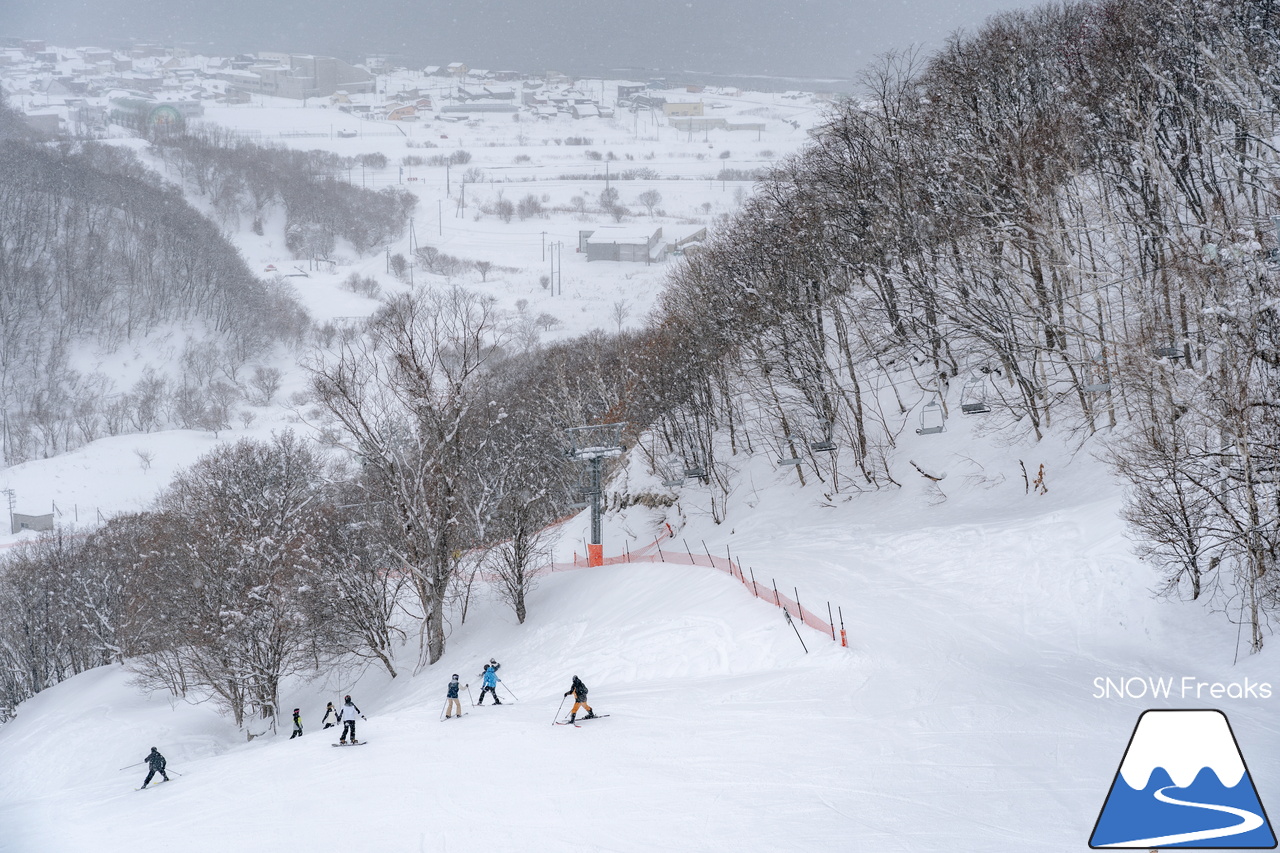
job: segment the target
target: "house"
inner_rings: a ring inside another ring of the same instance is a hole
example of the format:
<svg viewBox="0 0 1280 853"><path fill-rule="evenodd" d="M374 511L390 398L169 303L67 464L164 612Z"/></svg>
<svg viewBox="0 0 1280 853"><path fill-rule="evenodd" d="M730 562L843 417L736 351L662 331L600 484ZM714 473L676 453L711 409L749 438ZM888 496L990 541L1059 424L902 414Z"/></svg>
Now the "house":
<svg viewBox="0 0 1280 853"><path fill-rule="evenodd" d="M284 55L262 52L257 63L246 68L219 72L216 76L230 85L251 93L298 99L329 96L340 89L352 93L370 93L374 91L375 79L369 72L332 57L308 55Z"/></svg>
<svg viewBox="0 0 1280 853"><path fill-rule="evenodd" d="M706 227L701 225L676 225L667 227L664 238L666 253L671 254L682 254L690 250L700 247L707 237Z"/></svg>
<svg viewBox="0 0 1280 853"><path fill-rule="evenodd" d="M589 104L575 103L569 107L570 114L576 119L600 116L600 112L595 104Z"/></svg>
<svg viewBox="0 0 1280 853"><path fill-rule="evenodd" d="M667 244L662 240L662 227L638 225L599 226L592 230L580 230L579 235L579 251L586 254L588 262L602 260L651 263L666 260Z"/></svg>
<svg viewBox="0 0 1280 853"><path fill-rule="evenodd" d="M32 515L11 512L11 534L16 534L24 530L39 531L52 531L54 527L54 514Z"/></svg>
<svg viewBox="0 0 1280 853"><path fill-rule="evenodd" d="M416 107L412 105L388 104L386 107L385 119L390 121L418 120Z"/></svg>
<svg viewBox="0 0 1280 853"><path fill-rule="evenodd" d="M468 113L515 113L519 111L519 106L511 102L484 100L478 100L460 104L443 105L439 112L443 114Z"/></svg>
<svg viewBox="0 0 1280 853"><path fill-rule="evenodd" d="M644 92L647 90L647 84L628 81L620 81L617 85L617 91L616 100L620 105L631 101L635 96Z"/></svg>
<svg viewBox="0 0 1280 853"><path fill-rule="evenodd" d="M669 117L674 116L701 116L704 114L703 103L700 101L695 102L683 101L667 101L662 106L664 114Z"/></svg>
<svg viewBox="0 0 1280 853"><path fill-rule="evenodd" d="M24 116L25 123L28 127L40 134L52 136L57 135L61 129L61 116L59 111L53 110L39 110L41 111L27 112Z"/></svg>
<svg viewBox="0 0 1280 853"><path fill-rule="evenodd" d="M466 76L469 70L465 64L460 62L455 62L447 65L446 70L447 74L454 77L461 77Z"/></svg>

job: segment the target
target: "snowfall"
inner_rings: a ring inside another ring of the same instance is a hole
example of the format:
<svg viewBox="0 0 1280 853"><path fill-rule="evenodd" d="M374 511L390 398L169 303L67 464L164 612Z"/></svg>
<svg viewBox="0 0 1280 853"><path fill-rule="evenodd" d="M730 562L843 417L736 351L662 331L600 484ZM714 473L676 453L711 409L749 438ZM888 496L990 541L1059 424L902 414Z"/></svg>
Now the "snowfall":
<svg viewBox="0 0 1280 853"><path fill-rule="evenodd" d="M252 739L206 705L138 691L119 665L84 673L33 697L0 730L0 850L9 853L111 853L156 847L187 852L342 849L348 851L1054 851L1084 849L1140 713L1147 708L1218 708L1227 714L1264 806L1280 797L1280 740L1272 698L1213 697L1209 685L1271 682L1270 651L1250 656L1230 615L1193 602L1156 598L1160 570L1137 560L1119 515L1122 493L1090 445L1051 436L1036 444L991 433L981 416L953 416L939 435L916 435L918 408L907 414L891 463L903 488L873 494L831 495L765 456L742 462L723 524L712 522L706 488L693 481L667 488L633 460L618 473L612 488L676 492L679 501L666 511L637 507L605 517L605 554L633 553L661 536L665 554L730 554L759 580L836 619L836 636L796 624L724 572L703 566L641 562L547 573L531 597L525 625L488 592L452 624L444 658L415 672L416 637L400 650L401 676L352 668L286 684L283 706L301 708L305 734L290 740L288 726ZM493 294L505 307L561 317L560 336L641 324L662 286L663 265L592 263L573 251L582 215L508 224L459 212L437 169L408 185L420 194L418 241L517 270L454 281ZM218 442L308 425L284 400L302 385L296 369L279 402L221 435L182 431L108 438L61 456L0 470L0 487L15 490L20 513L56 510L61 522L89 527L100 517L145 506L172 475ZM713 130L703 140L656 132L647 140L628 116L591 131L596 147L659 169L667 223L697 224L734 209L734 184L713 183L692 166L715 171L722 150L780 157L804 143L804 133L778 120L759 142ZM529 174L473 188L478 195L545 193L561 205L585 186L535 175L580 171L582 152L522 134L504 117L437 133L436 144L465 146L491 175L524 153ZM339 287L353 270L397 288L377 255L292 279L307 308L320 319L368 314L376 304ZM265 134L309 122L328 128L333 111L260 103L209 111L212 121ZM325 704L349 693L361 710L360 747L333 748L338 730L320 728ZM252 266L294 269L276 229L258 238L241 222L234 233ZM554 726L573 675L585 681L599 719L577 726ZM287 144L409 154L397 137L300 139ZM563 295L540 286L542 232L563 243ZM492 657L501 663L503 705L475 707L481 667ZM177 339L149 351L96 354L97 363L127 376ZM570 562L590 529L585 514L562 526L555 557ZM173 780L139 791L152 745L166 755ZM441 721L447 682L461 675L465 717ZM1169 697L1150 695L1151 678L1174 679ZM1026 487L1042 466L1046 492ZM624 203L643 187L620 182Z"/></svg>

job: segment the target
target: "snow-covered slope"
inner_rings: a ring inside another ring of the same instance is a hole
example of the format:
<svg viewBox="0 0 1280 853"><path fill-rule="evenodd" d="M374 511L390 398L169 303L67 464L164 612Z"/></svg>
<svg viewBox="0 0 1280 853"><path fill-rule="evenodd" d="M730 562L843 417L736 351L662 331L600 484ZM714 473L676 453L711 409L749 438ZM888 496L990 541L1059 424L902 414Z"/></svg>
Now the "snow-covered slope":
<svg viewBox="0 0 1280 853"><path fill-rule="evenodd" d="M415 676L333 673L326 683L292 686L284 701L302 707L308 733L298 741L281 734L246 743L206 709L136 695L115 668L92 672L38 695L0 733L0 851L122 851L153 842L191 851L333 846L349 850L816 850L1057 850L1083 848L1138 714L1146 707L1205 707L1193 698L1096 699L1095 677L1194 676L1201 681L1267 681L1266 654L1232 666L1233 626L1198 606L1152 600L1152 571L1129 556L1117 514L1119 499L1100 466L1082 456L1069 464L1064 450L1050 456L1051 493L1027 496L1019 479L954 486L944 504L914 487L825 506L765 466L746 470L752 496L720 527L699 520L694 489L668 517L693 518L677 537L722 552L727 546L761 577L796 587L814 610L829 600L843 609L851 649L802 626L807 653L780 613L719 572L699 567L635 564L554 574L534 594L525 626L493 601L482 601L453 632L445 659ZM1264 801L1280 787L1280 754L1269 700L1223 700ZM492 655L519 702L469 709L462 721L439 722L448 675L458 671L477 696L479 667ZM368 746L339 750L317 725L325 702L350 691L370 719L359 726ZM574 673L590 686L593 706L611 717L576 728L549 725ZM973 465L972 438L957 425L945 443L907 445L918 463L938 469ZM637 508L609 520L610 552L643 543L663 517ZM183 777L154 791L134 793L144 768L115 769L140 760L156 744ZM987 474L1018 469L1013 450L991 451L983 460Z"/></svg>

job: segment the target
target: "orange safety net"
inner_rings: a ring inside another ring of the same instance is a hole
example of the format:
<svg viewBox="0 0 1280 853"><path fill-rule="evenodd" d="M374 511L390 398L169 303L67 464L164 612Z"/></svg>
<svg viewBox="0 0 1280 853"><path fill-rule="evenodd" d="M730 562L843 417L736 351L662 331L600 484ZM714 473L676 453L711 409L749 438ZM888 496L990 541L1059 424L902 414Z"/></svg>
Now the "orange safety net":
<svg viewBox="0 0 1280 853"><path fill-rule="evenodd" d="M849 646L843 628L838 633L832 623L772 587L759 583L744 573L739 561L706 554L693 554L688 551L663 551L660 544L668 537L661 537L639 549L616 556L604 557L600 549L585 559L575 553L573 562L552 564L549 570L553 572L576 570L601 565L616 565L628 563L664 563L680 565L694 565L717 569L736 579L757 597L784 609L790 616L823 633L843 646ZM592 545L590 548L599 549L603 546Z"/></svg>

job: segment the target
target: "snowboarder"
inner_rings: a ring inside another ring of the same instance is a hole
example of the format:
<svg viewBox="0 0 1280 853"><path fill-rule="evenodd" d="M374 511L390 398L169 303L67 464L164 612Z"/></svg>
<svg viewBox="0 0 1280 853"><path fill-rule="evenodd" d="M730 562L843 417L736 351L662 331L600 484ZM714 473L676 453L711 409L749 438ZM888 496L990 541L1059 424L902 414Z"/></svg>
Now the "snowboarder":
<svg viewBox="0 0 1280 853"><path fill-rule="evenodd" d="M453 674L452 679L448 686L447 692L446 713L446 719L450 718L456 710L457 716L462 716L462 710L459 698L459 675Z"/></svg>
<svg viewBox="0 0 1280 853"><path fill-rule="evenodd" d="M144 760L150 769L141 787L146 788L154 776L158 772L162 777L165 782L170 781L166 773L166 759L159 753L157 748L153 746L149 754Z"/></svg>
<svg viewBox="0 0 1280 853"><path fill-rule="evenodd" d="M339 715L332 702L328 702L325 714L322 720L323 725L323 729L325 729L336 726L340 719Z"/></svg>
<svg viewBox="0 0 1280 853"><path fill-rule="evenodd" d="M347 695L344 700L344 705L340 713L340 718L343 723L343 729L339 743L346 743L346 739L349 732L353 744L357 743L356 734L356 717L365 718L358 707L354 705L351 696Z"/></svg>
<svg viewBox="0 0 1280 853"><path fill-rule="evenodd" d="M300 714L300 709L296 708L293 711L293 721L294 727L290 739L301 736L303 733L303 729Z"/></svg>
<svg viewBox="0 0 1280 853"><path fill-rule="evenodd" d="M483 684L480 696L476 703L478 705L482 705L486 692L491 692L493 696L494 704L498 706L502 704L496 693L496 684L502 680L496 676L497 667L496 663L492 662L486 666L482 674Z"/></svg>
<svg viewBox="0 0 1280 853"><path fill-rule="evenodd" d="M567 697L572 693L575 698L575 703L571 711L569 722L574 722L576 715L580 708L585 708L587 715L584 719L591 719L595 717L594 713L591 707L586 701L588 693L588 689L584 683L575 674L570 689L563 695Z"/></svg>

